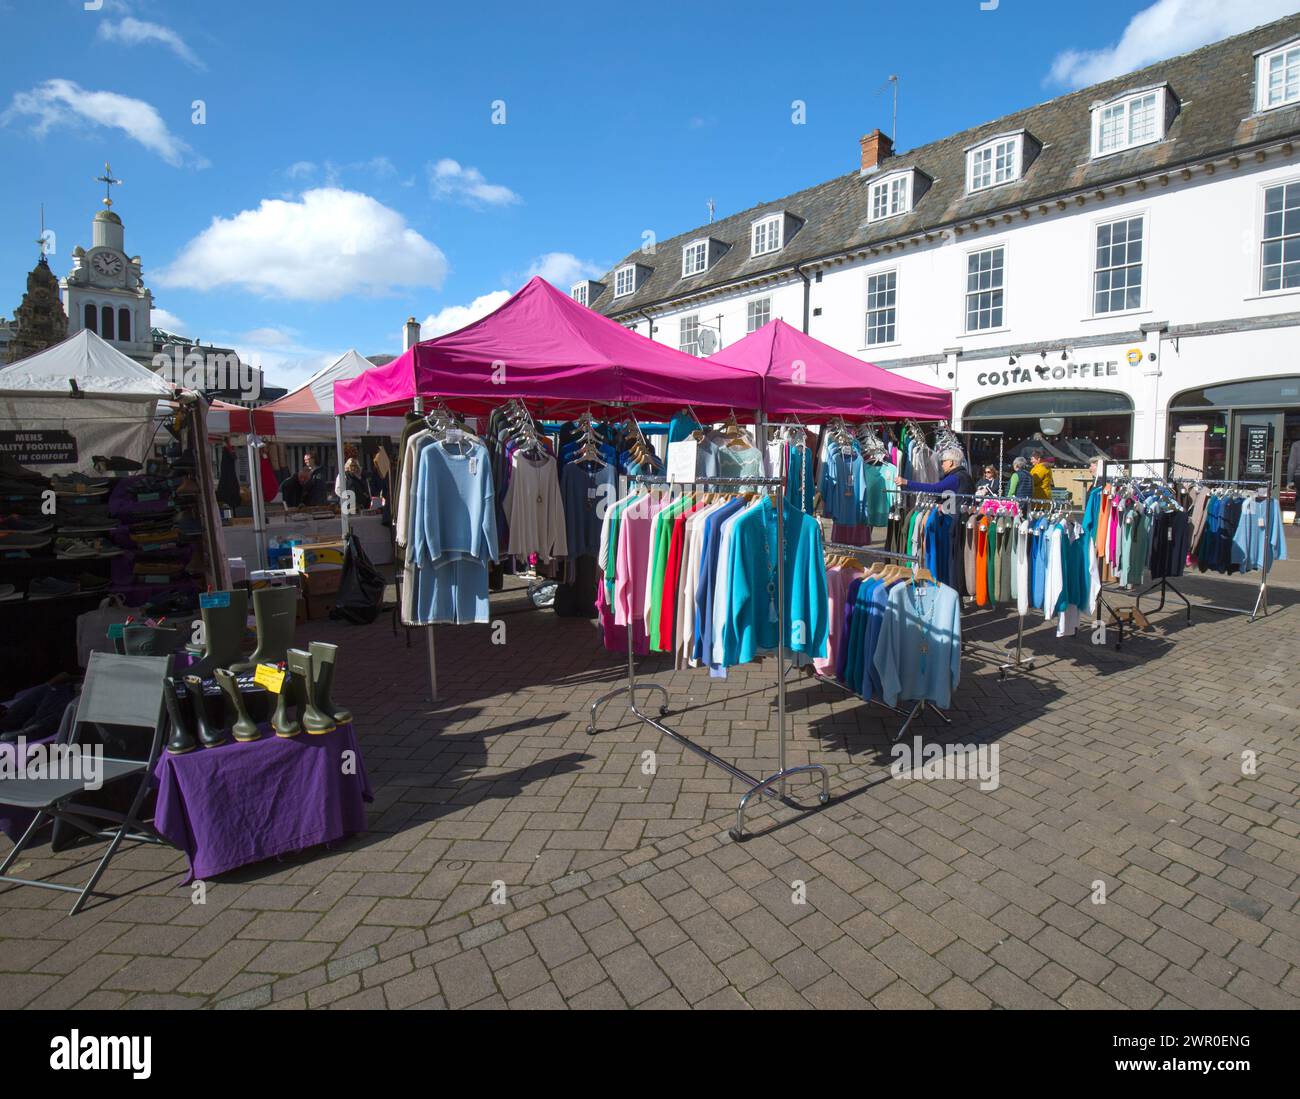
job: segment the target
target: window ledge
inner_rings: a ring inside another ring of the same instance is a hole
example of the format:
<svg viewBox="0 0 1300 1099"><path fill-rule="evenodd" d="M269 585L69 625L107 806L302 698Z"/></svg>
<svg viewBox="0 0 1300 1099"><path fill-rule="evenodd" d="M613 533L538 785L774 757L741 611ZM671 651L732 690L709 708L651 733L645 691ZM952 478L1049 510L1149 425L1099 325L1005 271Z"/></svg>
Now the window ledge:
<svg viewBox="0 0 1300 1099"><path fill-rule="evenodd" d="M957 338L958 340L979 338L985 336L1003 334L1012 331L1011 326L1004 326L996 328L971 330L961 333Z"/></svg>
<svg viewBox="0 0 1300 1099"><path fill-rule="evenodd" d="M1083 317L1080 323L1087 323L1110 320L1116 318L1145 315L1152 313L1154 309L1148 308L1141 308L1130 310L1124 310L1095 314Z"/></svg>
<svg viewBox="0 0 1300 1099"><path fill-rule="evenodd" d="M1263 292L1244 297L1243 301L1265 301L1273 299L1300 295L1300 287L1271 291Z"/></svg>
<svg viewBox="0 0 1300 1099"><path fill-rule="evenodd" d="M883 343L866 346L859 349L859 354L872 354L883 349L887 349L896 348L902 345L900 340L896 340L888 343Z"/></svg>

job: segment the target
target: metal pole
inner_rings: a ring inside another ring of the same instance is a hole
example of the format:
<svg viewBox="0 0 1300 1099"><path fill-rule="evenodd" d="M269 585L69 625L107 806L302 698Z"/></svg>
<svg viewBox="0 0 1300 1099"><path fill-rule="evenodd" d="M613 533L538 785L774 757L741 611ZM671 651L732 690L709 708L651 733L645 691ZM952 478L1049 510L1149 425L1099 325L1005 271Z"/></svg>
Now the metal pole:
<svg viewBox="0 0 1300 1099"><path fill-rule="evenodd" d="M779 483L775 493L777 517L777 558L776 577L778 650L777 659L779 770L783 775L786 770L786 719L784 620L786 608L784 586L784 483ZM780 783L780 797L786 797L786 784L783 776Z"/></svg>
<svg viewBox="0 0 1300 1099"><path fill-rule="evenodd" d="M249 487L254 531L256 560L256 570L268 568L265 541L265 502L263 498L260 470L260 449L255 442L257 435L251 431L246 438L247 457L249 469Z"/></svg>
<svg viewBox="0 0 1300 1099"><path fill-rule="evenodd" d="M345 494L346 490L346 481L344 471L345 456L343 438L343 416L338 414L335 418L335 431L337 480L339 485L340 501L341 534L345 540L349 530L349 517Z"/></svg>
<svg viewBox="0 0 1300 1099"><path fill-rule="evenodd" d="M429 625L425 627L427 658L430 692L430 701L435 703L439 701L435 638L433 626ZM417 413L424 413L424 402L422 397L416 395L413 399L413 410ZM406 554L410 552L410 540L408 537L405 549Z"/></svg>

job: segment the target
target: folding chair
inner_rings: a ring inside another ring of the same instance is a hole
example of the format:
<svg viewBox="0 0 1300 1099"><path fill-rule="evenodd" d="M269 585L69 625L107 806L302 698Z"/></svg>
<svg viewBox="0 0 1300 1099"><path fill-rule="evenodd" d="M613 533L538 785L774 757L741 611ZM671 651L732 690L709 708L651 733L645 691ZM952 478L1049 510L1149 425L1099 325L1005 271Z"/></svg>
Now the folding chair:
<svg viewBox="0 0 1300 1099"><path fill-rule="evenodd" d="M135 656L96 652L91 655L68 742L78 746L83 724L91 723L151 730L151 741L147 761L105 756L102 762L103 786L134 778L140 783L126 815L100 806L77 805L73 799L87 788L84 778L0 778L0 803L36 810L36 816L0 866L0 882L78 893L70 914L79 912L124 838L141 842L166 843L160 834L137 818L152 783L152 772L161 751L164 735L164 692L171 658ZM7 872L46 818L61 821L86 834L111 840L107 849L84 887L10 876ZM95 819L113 822L110 826L95 824Z"/></svg>

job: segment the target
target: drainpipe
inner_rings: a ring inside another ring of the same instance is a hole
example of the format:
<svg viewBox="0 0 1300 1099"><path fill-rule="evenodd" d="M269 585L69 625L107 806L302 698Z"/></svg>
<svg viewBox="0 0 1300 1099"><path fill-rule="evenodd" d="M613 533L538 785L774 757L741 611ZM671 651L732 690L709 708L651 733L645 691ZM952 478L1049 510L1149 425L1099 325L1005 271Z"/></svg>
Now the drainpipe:
<svg viewBox="0 0 1300 1099"><path fill-rule="evenodd" d="M804 297L802 330L804 334L809 334L810 318L810 302L811 284L809 278L804 274L801 264L796 264L794 270L802 280L804 284Z"/></svg>
<svg viewBox="0 0 1300 1099"><path fill-rule="evenodd" d="M655 330L652 317L643 310L638 310L639 315L647 320L648 326L647 336L652 340L654 339L653 334Z"/></svg>

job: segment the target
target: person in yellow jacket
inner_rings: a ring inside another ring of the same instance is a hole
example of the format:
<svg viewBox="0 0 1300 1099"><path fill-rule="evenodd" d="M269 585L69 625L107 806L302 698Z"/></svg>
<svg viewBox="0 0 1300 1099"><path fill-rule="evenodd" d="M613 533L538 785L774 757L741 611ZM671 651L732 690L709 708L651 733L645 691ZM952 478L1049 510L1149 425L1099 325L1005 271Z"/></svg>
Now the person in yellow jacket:
<svg viewBox="0 0 1300 1099"><path fill-rule="evenodd" d="M1032 465L1029 473L1032 483L1032 498L1039 500L1052 500L1053 479L1051 470L1044 462L1044 455L1040 450L1032 453Z"/></svg>

